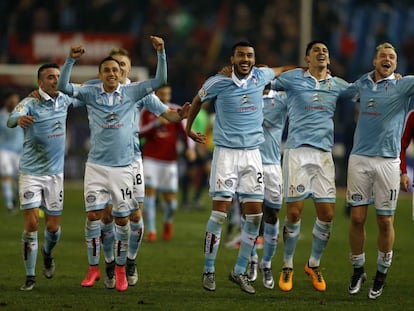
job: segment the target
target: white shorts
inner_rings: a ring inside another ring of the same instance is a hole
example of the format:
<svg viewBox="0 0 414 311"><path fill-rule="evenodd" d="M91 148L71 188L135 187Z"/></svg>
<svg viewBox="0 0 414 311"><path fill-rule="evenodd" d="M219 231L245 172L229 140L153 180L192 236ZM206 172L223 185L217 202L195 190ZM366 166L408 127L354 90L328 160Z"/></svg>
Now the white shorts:
<svg viewBox="0 0 414 311"><path fill-rule="evenodd" d="M209 193L211 197L223 197L232 198L235 193L238 193L240 202L259 202L264 200L264 190L263 171L260 152L259 149L250 150L232 149L221 147L215 147L213 154L211 171L209 185L210 183Z"/></svg>
<svg viewBox="0 0 414 311"><path fill-rule="evenodd" d="M18 176L19 164L20 158L20 154L7 150L0 150L0 176Z"/></svg>
<svg viewBox="0 0 414 311"><path fill-rule="evenodd" d="M177 162L163 161L157 160L150 158L144 158L143 163L144 163L145 181L145 185L156 189L160 191L167 192L178 192L178 166Z"/></svg>
<svg viewBox="0 0 414 311"><path fill-rule="evenodd" d="M398 198L400 183L400 158L371 157L352 154L349 158L347 184L347 202L352 206L357 206L375 204L376 212L379 215L394 215Z"/></svg>
<svg viewBox="0 0 414 311"><path fill-rule="evenodd" d="M62 174L39 176L20 174L19 179L19 197L22 210L31 209L36 207L40 207L48 215L58 216L62 214L64 194L63 187L63 172Z"/></svg>
<svg viewBox="0 0 414 311"><path fill-rule="evenodd" d="M282 172L280 164L263 164L264 178L264 204L269 207L275 209L280 210L282 203L283 199L282 194L283 196L282 190L283 192Z"/></svg>
<svg viewBox="0 0 414 311"><path fill-rule="evenodd" d="M104 166L87 162L85 167L84 192L86 211L102 210L112 199L112 215L115 217L126 217L130 214L132 210L137 209L137 204L134 197L133 192L134 173L132 164L124 167L116 167Z"/></svg>
<svg viewBox="0 0 414 311"><path fill-rule="evenodd" d="M284 195L285 202L293 202L312 197L315 202L320 202L335 203L336 196L335 177L335 169L331 151L324 151L310 147L301 147L294 149L285 149L282 169L283 173Z"/></svg>
<svg viewBox="0 0 414 311"><path fill-rule="evenodd" d="M132 163L133 169L134 178L133 185L133 191L134 197L137 202L144 202L145 191L144 174L142 159L138 158Z"/></svg>

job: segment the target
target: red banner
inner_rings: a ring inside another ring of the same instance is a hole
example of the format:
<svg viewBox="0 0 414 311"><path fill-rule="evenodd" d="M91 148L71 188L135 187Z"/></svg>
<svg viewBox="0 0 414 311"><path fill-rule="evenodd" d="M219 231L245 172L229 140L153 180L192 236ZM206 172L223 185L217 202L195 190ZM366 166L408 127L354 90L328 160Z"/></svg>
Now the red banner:
<svg viewBox="0 0 414 311"><path fill-rule="evenodd" d="M22 42L17 34L11 34L9 37L9 47L10 55L13 55L18 63L30 64L34 64L42 62L50 62L63 63L67 56L71 45L83 45L86 52L79 61L79 63L97 63L102 59L108 55L110 50L114 47L121 47L127 49L134 56L134 49L136 45L136 36L125 34L102 34L80 33L34 33L28 42Z"/></svg>

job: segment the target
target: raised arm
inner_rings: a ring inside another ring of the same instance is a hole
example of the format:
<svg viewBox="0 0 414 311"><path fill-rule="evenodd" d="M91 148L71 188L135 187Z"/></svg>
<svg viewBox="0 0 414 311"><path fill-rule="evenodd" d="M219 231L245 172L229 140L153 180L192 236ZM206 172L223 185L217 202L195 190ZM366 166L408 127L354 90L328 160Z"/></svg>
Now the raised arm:
<svg viewBox="0 0 414 311"><path fill-rule="evenodd" d="M71 46L70 48L69 55L65 62L63 67L61 73L57 86L59 90L60 91L70 96L74 95L73 94L73 87L71 83L68 81L70 81L71 71L73 66L76 61L76 59L83 55L85 52L84 48L80 45L76 45L78 46Z"/></svg>
<svg viewBox="0 0 414 311"><path fill-rule="evenodd" d="M284 72L290 70L298 68L298 66L294 65L286 65L288 66L274 67L270 68L274 71L275 77L277 77Z"/></svg>
<svg viewBox="0 0 414 311"><path fill-rule="evenodd" d="M154 90L166 84L167 82L167 68L166 55L165 50L164 41L162 38L155 36L151 36L150 38L152 42L152 44L154 48L157 52L157 59L158 57L155 79L152 79L152 81L151 85Z"/></svg>
<svg viewBox="0 0 414 311"><path fill-rule="evenodd" d="M186 102L181 108L177 109L168 109L162 114L160 115L169 121L174 122L178 122L182 120L187 117L191 106L189 102Z"/></svg>

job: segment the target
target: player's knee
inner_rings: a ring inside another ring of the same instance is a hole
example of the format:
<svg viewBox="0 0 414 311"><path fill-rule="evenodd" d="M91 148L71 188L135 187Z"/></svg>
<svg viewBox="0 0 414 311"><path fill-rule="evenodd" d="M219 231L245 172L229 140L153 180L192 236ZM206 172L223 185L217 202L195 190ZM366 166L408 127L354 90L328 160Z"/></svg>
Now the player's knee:
<svg viewBox="0 0 414 311"><path fill-rule="evenodd" d="M138 211L133 211L129 216L129 220L133 222L139 222L141 219L141 213Z"/></svg>
<svg viewBox="0 0 414 311"><path fill-rule="evenodd" d="M271 224L276 224L276 223L278 219L278 210L276 209L270 208L266 206L265 206L263 210L264 214L263 213L264 222Z"/></svg>
<svg viewBox="0 0 414 311"><path fill-rule="evenodd" d="M91 211L87 212L87 217L89 221L91 221L100 220L102 217L102 211Z"/></svg>

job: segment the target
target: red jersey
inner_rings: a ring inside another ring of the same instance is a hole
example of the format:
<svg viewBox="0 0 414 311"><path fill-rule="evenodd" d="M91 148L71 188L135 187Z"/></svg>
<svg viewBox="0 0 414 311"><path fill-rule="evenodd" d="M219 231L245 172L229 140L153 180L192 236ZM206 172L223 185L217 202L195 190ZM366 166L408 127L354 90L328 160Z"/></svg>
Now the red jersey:
<svg viewBox="0 0 414 311"><path fill-rule="evenodd" d="M165 161L177 161L177 143L180 138L184 143L188 148L188 138L185 131L185 124L183 121L175 123L166 120L167 124L161 124L158 120L157 116L146 109L143 109L141 113L140 122L140 138L144 138L142 150L143 158L150 158ZM180 108L179 106L171 104L167 104L168 107L174 109Z"/></svg>
<svg viewBox="0 0 414 311"><path fill-rule="evenodd" d="M400 168L401 174L407 174L406 154L406 150L408 147L411 141L414 137L414 110L411 110L408 115L406 119L406 121L403 133L401 140L401 144L400 161L401 159Z"/></svg>

